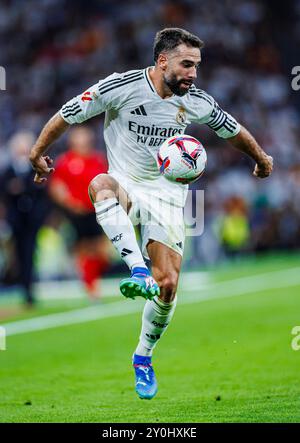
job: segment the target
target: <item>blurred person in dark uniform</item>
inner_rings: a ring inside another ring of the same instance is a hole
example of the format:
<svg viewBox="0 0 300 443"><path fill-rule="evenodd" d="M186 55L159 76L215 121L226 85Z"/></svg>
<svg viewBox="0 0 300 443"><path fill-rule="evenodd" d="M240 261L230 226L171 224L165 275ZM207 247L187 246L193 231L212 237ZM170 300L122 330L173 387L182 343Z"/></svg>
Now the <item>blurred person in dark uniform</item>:
<svg viewBox="0 0 300 443"><path fill-rule="evenodd" d="M29 162L28 157L32 144L35 138L34 134L28 131L19 131L9 141L10 156L11 160L9 164L1 175L0 182L0 197L4 205L6 219L11 228L15 247L17 270L17 281L21 286L25 301L28 306L32 306L35 301L32 287L33 279L33 261L37 234L45 219L50 209L50 202L44 187L37 186L33 181L34 173Z"/></svg>
<svg viewBox="0 0 300 443"><path fill-rule="evenodd" d="M68 143L69 150L58 158L49 185L49 193L54 202L61 208L75 230L76 236L75 247L74 249L78 270L84 284L86 292L91 299L97 299L100 295L98 284L98 280L108 265L110 260L110 250L111 246L106 237L101 232L94 216L94 207L91 202L87 191L89 183L95 175L107 172L107 162L105 156L94 149L95 143L93 131L87 127L82 126L72 129L69 134Z"/></svg>

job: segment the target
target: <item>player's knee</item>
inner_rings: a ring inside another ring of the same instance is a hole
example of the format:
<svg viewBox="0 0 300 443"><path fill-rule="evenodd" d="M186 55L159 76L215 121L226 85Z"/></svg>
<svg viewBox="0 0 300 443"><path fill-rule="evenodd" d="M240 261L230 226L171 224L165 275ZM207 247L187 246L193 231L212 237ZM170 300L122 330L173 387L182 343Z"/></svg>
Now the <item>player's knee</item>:
<svg viewBox="0 0 300 443"><path fill-rule="evenodd" d="M114 184L111 178L108 174L98 174L97 176L92 179L89 185L88 191L91 199L93 202L100 201L104 200L108 198L112 198L116 196L114 188Z"/></svg>
<svg viewBox="0 0 300 443"><path fill-rule="evenodd" d="M99 191L108 190L106 189L110 190L110 182L109 178L107 174L98 174L98 175L94 177L91 181L89 185L89 192L93 194L95 194L99 192Z"/></svg>
<svg viewBox="0 0 300 443"><path fill-rule="evenodd" d="M164 293L171 301L174 296L175 296L178 282L178 273L174 271L169 271L165 273L162 273L157 282L160 288L162 293Z"/></svg>

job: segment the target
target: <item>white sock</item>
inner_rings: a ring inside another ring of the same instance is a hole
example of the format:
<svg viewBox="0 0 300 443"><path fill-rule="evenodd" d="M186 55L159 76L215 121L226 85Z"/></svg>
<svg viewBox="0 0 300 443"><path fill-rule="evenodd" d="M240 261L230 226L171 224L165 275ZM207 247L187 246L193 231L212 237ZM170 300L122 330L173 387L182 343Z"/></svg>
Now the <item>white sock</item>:
<svg viewBox="0 0 300 443"><path fill-rule="evenodd" d="M121 258L123 259L130 269L134 267L143 267L147 268L137 242L133 225L126 212L116 198L110 198L94 204L97 221L120 254Z"/></svg>
<svg viewBox="0 0 300 443"><path fill-rule="evenodd" d="M135 354L143 356L151 356L154 348L165 331L173 316L177 302L177 295L171 303L165 303L156 296L152 301L148 300L145 305L142 318L142 328L139 340L139 343L135 351Z"/></svg>

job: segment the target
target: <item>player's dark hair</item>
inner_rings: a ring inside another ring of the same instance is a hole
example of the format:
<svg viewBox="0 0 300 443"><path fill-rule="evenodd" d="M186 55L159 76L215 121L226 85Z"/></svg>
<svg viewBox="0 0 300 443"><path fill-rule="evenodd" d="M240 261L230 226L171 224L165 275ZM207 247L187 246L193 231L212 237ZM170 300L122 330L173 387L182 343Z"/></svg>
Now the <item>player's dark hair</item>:
<svg viewBox="0 0 300 443"><path fill-rule="evenodd" d="M165 51L170 51L174 49L182 43L188 46L195 47L200 49L204 47L204 42L195 35L183 29L179 28L166 28L156 33L153 49L154 61L157 62L159 54Z"/></svg>

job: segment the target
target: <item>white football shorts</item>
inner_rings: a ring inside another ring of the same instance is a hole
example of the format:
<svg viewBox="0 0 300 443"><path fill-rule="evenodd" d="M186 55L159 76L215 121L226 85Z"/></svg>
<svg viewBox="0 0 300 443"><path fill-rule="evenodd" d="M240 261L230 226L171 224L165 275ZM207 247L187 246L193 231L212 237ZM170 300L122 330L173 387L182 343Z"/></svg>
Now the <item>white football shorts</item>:
<svg viewBox="0 0 300 443"><path fill-rule="evenodd" d="M185 235L185 227L183 213L183 207L178 205L170 195L164 191L163 184L164 178L153 181L141 182L134 181L127 177L115 172L110 172L109 175L116 179L122 187L127 193L132 204L128 214L134 226L141 224L142 246L142 253L148 259L147 245L150 239L157 241L167 246L182 256L183 254Z"/></svg>

